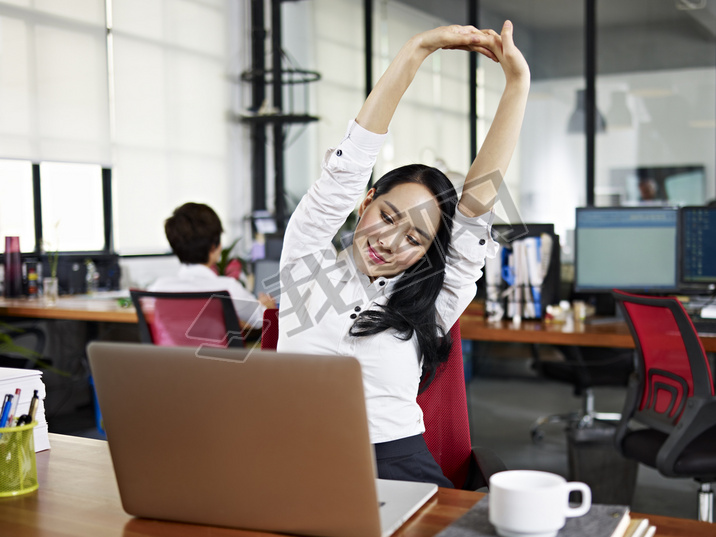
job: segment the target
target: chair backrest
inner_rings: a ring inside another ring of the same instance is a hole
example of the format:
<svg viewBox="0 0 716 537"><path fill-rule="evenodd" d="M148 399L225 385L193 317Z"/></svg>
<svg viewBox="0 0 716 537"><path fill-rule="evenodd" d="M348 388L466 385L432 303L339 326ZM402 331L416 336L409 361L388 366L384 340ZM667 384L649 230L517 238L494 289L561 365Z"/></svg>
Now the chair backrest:
<svg viewBox="0 0 716 537"><path fill-rule="evenodd" d="M450 333L452 344L447 362L441 365L428 387L418 395L417 400L423 412L426 431L423 436L430 451L446 477L452 481L456 488L462 488L470 469L472 454L462 349L459 319L451 328Z"/></svg>
<svg viewBox="0 0 716 537"><path fill-rule="evenodd" d="M243 339L239 321L231 297L227 291L201 292L154 292L131 289L130 294L137 313L141 342L164 346L194 346L207 345L221 347L243 347Z"/></svg>
<svg viewBox="0 0 716 537"><path fill-rule="evenodd" d="M632 389L639 391L626 398L633 408L625 410L634 418L651 427L668 433L677 425L687 404L688 398L693 396L712 397L715 392L709 364L705 351L691 320L677 298L636 295L614 290L613 294L624 314L635 342L638 360L636 365L637 383Z"/></svg>
<svg viewBox="0 0 716 537"><path fill-rule="evenodd" d="M472 455L463 361L459 320L451 329L452 345L448 360L438 370L428 387L416 398L423 412L426 431L423 436L430 451L446 477L452 481L456 488L461 488L469 473ZM278 337L278 309L267 309L264 314L262 333L261 348L265 350L275 350Z"/></svg>
<svg viewBox="0 0 716 537"><path fill-rule="evenodd" d="M278 329L278 308L268 308L264 311L263 318L261 341L261 350L276 350L277 346L279 332Z"/></svg>

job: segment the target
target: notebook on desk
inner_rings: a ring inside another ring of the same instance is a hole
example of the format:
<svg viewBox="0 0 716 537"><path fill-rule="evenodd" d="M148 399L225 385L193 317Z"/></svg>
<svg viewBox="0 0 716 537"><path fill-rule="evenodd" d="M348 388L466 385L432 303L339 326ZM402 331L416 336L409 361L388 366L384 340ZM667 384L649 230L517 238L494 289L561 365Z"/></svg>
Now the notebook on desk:
<svg viewBox="0 0 716 537"><path fill-rule="evenodd" d="M134 516L210 525L317 536L352 537L388 536L435 494L437 487L431 484L376 480L373 450L370 444L360 366L355 358L252 351L244 349L211 349L211 356L197 357L197 349L121 343L92 342L88 347L90 364L124 510Z"/></svg>

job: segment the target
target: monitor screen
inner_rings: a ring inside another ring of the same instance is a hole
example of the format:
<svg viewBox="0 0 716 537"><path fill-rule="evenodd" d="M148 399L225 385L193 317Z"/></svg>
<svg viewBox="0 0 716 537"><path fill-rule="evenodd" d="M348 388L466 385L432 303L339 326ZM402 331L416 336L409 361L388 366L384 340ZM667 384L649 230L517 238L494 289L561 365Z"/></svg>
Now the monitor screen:
<svg viewBox="0 0 716 537"><path fill-rule="evenodd" d="M709 285L716 284L716 207L691 206L681 208L681 282L685 284L702 284Z"/></svg>
<svg viewBox="0 0 716 537"><path fill-rule="evenodd" d="M580 292L608 292L615 288L639 292L664 292L678 290L678 274L677 269L678 209L673 207L632 207L613 208L577 208L575 238L575 291Z"/></svg>

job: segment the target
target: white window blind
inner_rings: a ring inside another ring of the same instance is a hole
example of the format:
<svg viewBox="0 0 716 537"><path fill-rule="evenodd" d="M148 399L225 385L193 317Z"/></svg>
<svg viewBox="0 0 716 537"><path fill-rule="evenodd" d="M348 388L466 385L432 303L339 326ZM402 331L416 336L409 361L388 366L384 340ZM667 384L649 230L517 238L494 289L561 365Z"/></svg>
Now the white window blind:
<svg viewBox="0 0 716 537"><path fill-rule="evenodd" d="M229 95L227 30L240 24L227 16L228 6L236 0L0 0L0 159L20 159L26 162L90 164L113 168L114 244L120 253L155 253L169 251L162 224L176 206L189 201L211 204L228 227L231 217L229 195L227 112L229 108ZM63 192L72 193L72 179L65 173L48 184ZM91 220L102 207L101 200L96 208L83 203L78 208ZM0 180L17 181L6 166L0 169ZM33 215L32 202L23 198L22 215Z"/></svg>
<svg viewBox="0 0 716 537"><path fill-rule="evenodd" d="M121 254L160 252L169 250L163 229L163 222L177 206L189 201L205 203L213 207L227 227L230 219L227 112L229 108L229 81L227 75L227 26L236 23L227 19L225 0L114 0L112 15L115 106L115 133L113 179L115 215L115 246Z"/></svg>
<svg viewBox="0 0 716 537"><path fill-rule="evenodd" d="M77 0L60 2L48 0L19 1L0 1L0 158L26 159L35 162L46 160L73 162L89 162L106 165L110 164L108 87L104 19L104 0Z"/></svg>

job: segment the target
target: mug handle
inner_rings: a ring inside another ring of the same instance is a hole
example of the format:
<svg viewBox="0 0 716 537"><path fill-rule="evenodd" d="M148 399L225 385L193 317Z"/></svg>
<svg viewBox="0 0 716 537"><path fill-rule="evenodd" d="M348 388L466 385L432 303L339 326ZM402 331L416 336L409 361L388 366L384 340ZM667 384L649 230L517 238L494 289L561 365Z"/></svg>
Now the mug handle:
<svg viewBox="0 0 716 537"><path fill-rule="evenodd" d="M591 489L586 483L580 482L568 482L566 485L568 492L577 491L581 492L582 497L582 501L580 505L576 507L568 506L565 515L567 517L577 517L585 515L589 510L591 506Z"/></svg>

